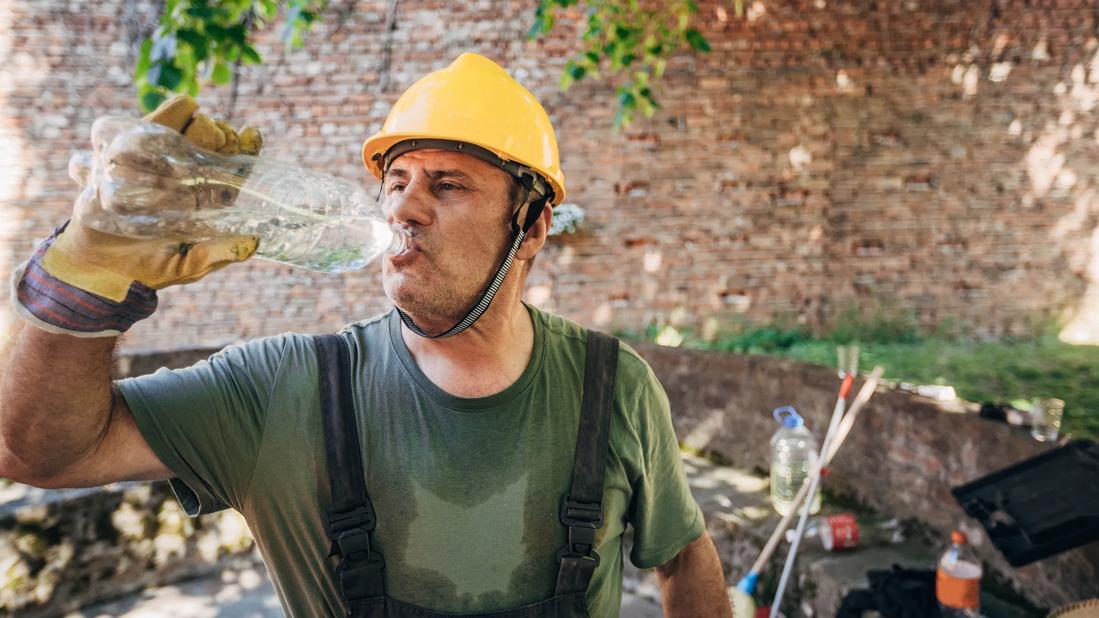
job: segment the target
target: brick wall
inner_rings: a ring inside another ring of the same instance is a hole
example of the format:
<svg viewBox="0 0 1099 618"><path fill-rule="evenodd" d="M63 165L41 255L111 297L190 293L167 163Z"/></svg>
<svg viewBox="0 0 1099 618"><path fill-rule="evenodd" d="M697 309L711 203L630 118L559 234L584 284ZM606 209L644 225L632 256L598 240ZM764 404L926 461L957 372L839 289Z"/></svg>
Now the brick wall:
<svg viewBox="0 0 1099 618"><path fill-rule="evenodd" d="M481 51L505 65L544 102L558 130L572 200L588 210L586 232L551 244L528 281L530 301L605 330L669 322L712 331L737 318L762 321L781 316L818 326L857 302L912 311L928 326L951 318L978 335L1022 334L1048 318L1071 322L1065 334L1079 340L1099 341L1099 63L1098 2L1081 0L847 0L758 0L739 18L727 2L702 2L700 22L715 51L673 58L660 89L661 111L620 134L612 131L613 87L584 83L563 94L555 88L578 24L566 16L552 39L527 42L533 2L399 2L392 35L384 32L388 2L335 2L303 50L283 53L274 30L259 45L268 63L244 68L232 120L262 127L270 155L370 183L357 159L362 138L379 128L391 103L413 80L467 50ZM107 113L134 113L133 43L156 22L151 3L0 0L0 273L7 273L67 213L74 190L65 173L69 152L85 144L91 120ZM387 306L374 270L335 278L256 261L227 270L192 286L162 292L162 309L128 336L130 350L213 345L293 329L318 333L367 316ZM211 110L228 110L228 88L215 88L199 98Z"/></svg>

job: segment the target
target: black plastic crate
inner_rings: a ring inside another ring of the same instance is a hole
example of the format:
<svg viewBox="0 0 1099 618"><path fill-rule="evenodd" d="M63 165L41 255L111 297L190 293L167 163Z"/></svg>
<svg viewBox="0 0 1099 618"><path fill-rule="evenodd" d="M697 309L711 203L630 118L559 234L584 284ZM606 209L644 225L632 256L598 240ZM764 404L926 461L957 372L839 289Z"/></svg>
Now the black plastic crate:
<svg viewBox="0 0 1099 618"><path fill-rule="evenodd" d="M1099 539L1099 445L1089 440L1078 440L951 490L953 495L967 514L979 520L986 530L990 539L1012 566L1018 567Z"/></svg>

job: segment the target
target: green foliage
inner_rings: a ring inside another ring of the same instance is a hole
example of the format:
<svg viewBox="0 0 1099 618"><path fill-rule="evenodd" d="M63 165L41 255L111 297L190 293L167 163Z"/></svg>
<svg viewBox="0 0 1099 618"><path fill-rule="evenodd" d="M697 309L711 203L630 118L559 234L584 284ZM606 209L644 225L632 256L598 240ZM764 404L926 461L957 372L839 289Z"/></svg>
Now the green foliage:
<svg viewBox="0 0 1099 618"><path fill-rule="evenodd" d="M669 57L686 46L701 53L710 51L710 44L699 31L691 27L692 17L699 11L696 2L688 0L641 4L638 0L587 0L583 3L586 22L578 54L567 62L559 84L564 91L578 81L588 78L600 79L603 70L616 77L618 110L614 120L615 128L630 124L638 111L649 117L660 107L652 91L652 83L662 76ZM555 11L578 5L578 0L540 0L528 37L535 38L550 32L555 24Z"/></svg>
<svg viewBox="0 0 1099 618"><path fill-rule="evenodd" d="M328 0L166 0L159 26L142 44L134 74L140 106L149 112L175 92L197 95L203 86L229 84L239 64L259 64L264 60L253 44L254 33L283 14L282 39L289 49L302 46L302 37L318 20ZM649 118L659 106L653 91L653 83L662 77L668 58L683 48L702 53L711 51L710 43L691 23L699 8L694 0L676 0L643 4L637 0L540 0L528 36L533 39L553 30L556 10L581 5L584 10L585 27L576 56L567 62L560 81L562 90L583 79L600 79L604 71L616 87L617 111L614 122L616 128L632 123L638 111ZM741 0L735 0L737 14L743 13Z"/></svg>
<svg viewBox="0 0 1099 618"><path fill-rule="evenodd" d="M740 333L723 337L714 341L710 347L725 351L750 354L768 354L786 351L798 344L812 340L812 336L807 329L798 327L790 328L778 324L761 328L749 329Z"/></svg>
<svg viewBox="0 0 1099 618"><path fill-rule="evenodd" d="M1035 337L980 342L958 337L950 321L929 332L922 331L908 311L879 307L862 314L850 310L829 329L817 334L783 320L763 325L746 323L727 325L727 331L706 341L686 330L682 345L687 347L776 356L832 367L837 365L836 346L856 341L860 347L859 367L865 372L876 365L884 366L886 379L896 382L949 385L954 387L959 397L974 402L1010 402L1021 408L1034 397L1055 397L1065 400L1066 404L1062 430L1080 437L1099 437L1099 346L1079 346L1063 343L1048 332L1048 324L1036 322ZM653 341L662 330L661 325L652 325L647 330L622 332L620 336L629 339Z"/></svg>
<svg viewBox="0 0 1099 618"><path fill-rule="evenodd" d="M141 107L146 111L152 110L174 92L197 95L203 85L211 84L223 85L231 82L235 68L241 64L259 64L264 60L251 42L254 32L278 17L281 8L286 10L281 37L288 47L301 47L303 32L309 30L326 4L326 0L176 0L166 0L159 25L152 35L143 41L135 69L135 82Z"/></svg>

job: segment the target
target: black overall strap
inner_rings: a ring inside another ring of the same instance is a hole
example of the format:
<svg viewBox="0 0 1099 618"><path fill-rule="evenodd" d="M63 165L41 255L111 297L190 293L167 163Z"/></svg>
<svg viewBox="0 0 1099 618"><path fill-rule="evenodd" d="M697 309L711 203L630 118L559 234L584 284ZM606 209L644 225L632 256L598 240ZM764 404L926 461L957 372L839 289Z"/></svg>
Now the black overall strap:
<svg viewBox="0 0 1099 618"><path fill-rule="evenodd" d="M372 551L370 535L376 524L376 517L367 493L350 379L350 353L346 340L338 335L314 336L318 362L320 393L328 470L331 490L331 505L326 516L327 533L332 542L332 555L340 557L336 572L337 584L350 613L358 602L384 596L382 572L384 561L379 553Z"/></svg>
<svg viewBox="0 0 1099 618"><path fill-rule="evenodd" d="M560 520L568 529L568 543L558 554L559 566L556 595L586 592L593 574L601 559L594 549L596 530L603 525L602 499L609 439L610 422L613 414L614 389L619 347L618 339L595 331L589 331L581 413L570 493L563 496L560 511Z"/></svg>

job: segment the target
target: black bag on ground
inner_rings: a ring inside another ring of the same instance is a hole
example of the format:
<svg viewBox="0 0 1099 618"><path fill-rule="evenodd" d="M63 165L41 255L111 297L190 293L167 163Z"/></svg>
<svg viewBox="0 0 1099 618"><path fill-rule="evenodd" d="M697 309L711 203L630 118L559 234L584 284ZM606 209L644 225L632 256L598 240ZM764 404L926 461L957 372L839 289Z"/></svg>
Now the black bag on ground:
<svg viewBox="0 0 1099 618"><path fill-rule="evenodd" d="M869 590L852 590L844 598L836 614L837 618L862 618L864 612L875 610L885 618L941 618L935 595L935 574L934 570L908 569L894 564L891 570L873 570L866 572L870 585Z"/></svg>

